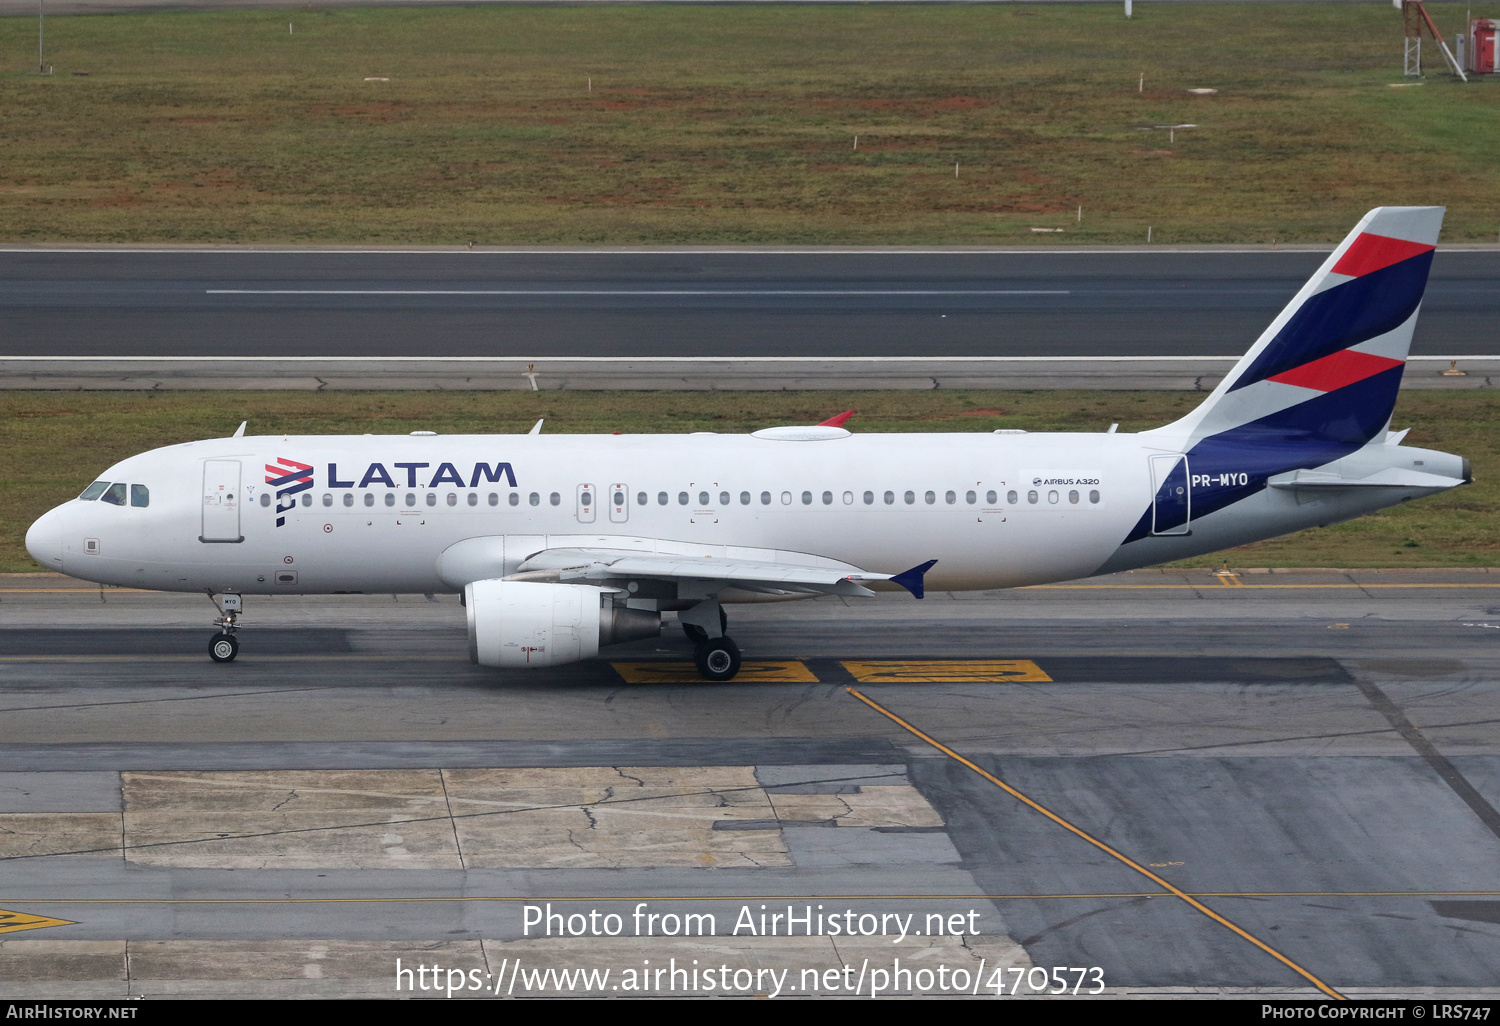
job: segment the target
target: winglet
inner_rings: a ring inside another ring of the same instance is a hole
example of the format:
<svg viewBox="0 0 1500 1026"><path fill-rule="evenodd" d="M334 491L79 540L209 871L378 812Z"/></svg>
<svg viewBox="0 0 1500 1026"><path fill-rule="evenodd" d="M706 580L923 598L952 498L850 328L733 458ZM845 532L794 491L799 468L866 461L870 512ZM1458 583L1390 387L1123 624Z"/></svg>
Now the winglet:
<svg viewBox="0 0 1500 1026"><path fill-rule="evenodd" d="M848 419L855 415L856 411L851 409L843 412L820 423L816 426L843 427Z"/></svg>
<svg viewBox="0 0 1500 1026"><path fill-rule="evenodd" d="M526 434L535 436L540 434L544 419L539 419Z"/></svg>
<svg viewBox="0 0 1500 1026"><path fill-rule="evenodd" d="M938 561L933 559L888 578L891 582L899 585L911 592L916 599L923 599L925 594L923 577Z"/></svg>
<svg viewBox="0 0 1500 1026"><path fill-rule="evenodd" d="M243 421L235 431L232 437L237 438L243 437L247 426L248 421Z"/></svg>

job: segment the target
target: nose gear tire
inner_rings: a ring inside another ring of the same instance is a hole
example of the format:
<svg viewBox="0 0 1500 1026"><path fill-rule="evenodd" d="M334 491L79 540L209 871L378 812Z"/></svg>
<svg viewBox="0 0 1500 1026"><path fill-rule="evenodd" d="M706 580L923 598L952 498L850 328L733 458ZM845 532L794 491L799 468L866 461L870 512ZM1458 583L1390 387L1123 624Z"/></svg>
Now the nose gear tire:
<svg viewBox="0 0 1500 1026"><path fill-rule="evenodd" d="M209 653L213 661L222 663L231 662L235 659L238 651L238 641L233 635L221 632L212 636L209 647Z"/></svg>

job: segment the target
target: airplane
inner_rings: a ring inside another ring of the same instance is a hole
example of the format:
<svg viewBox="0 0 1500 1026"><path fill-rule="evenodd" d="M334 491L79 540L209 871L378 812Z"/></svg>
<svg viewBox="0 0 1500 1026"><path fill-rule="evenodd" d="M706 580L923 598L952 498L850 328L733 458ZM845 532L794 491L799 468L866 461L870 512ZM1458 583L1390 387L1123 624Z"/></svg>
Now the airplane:
<svg viewBox="0 0 1500 1026"><path fill-rule="evenodd" d="M1382 207L1364 217L1201 405L1172 424L1138 433L852 433L841 416L818 425L771 427L744 435L540 435L472 435L244 436L187 442L127 458L30 526L26 548L46 568L99 584L207 594L218 610L209 656L220 663L235 659L246 595L367 593L462 594L472 660L486 667L546 667L592 658L605 646L659 635L668 611L695 643L696 668L709 681L730 681L741 668L741 651L727 633L727 604L906 589L919 600L926 590L1000 589L1087 577L1176 560L1355 517L1471 481L1467 458L1405 445L1391 418L1444 212L1442 207Z"/></svg>

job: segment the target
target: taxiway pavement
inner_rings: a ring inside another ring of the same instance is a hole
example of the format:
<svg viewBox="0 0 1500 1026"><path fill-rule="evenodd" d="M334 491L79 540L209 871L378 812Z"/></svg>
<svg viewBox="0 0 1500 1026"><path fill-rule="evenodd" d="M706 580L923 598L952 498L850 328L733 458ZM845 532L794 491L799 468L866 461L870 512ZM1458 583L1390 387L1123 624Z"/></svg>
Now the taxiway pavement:
<svg viewBox="0 0 1500 1026"><path fill-rule="evenodd" d="M93 588L44 574L0 580L0 907L25 922L67 920L0 936L0 991L7 995L392 994L396 957L496 973L502 966L640 968L646 958L825 971L849 964L965 967L1098 966L1113 993L1223 993L1490 994L1500 943L1500 750L1500 576L1485 571L1149 572L1016 592L809 602L731 610L748 669L730 686L697 683L677 633L611 650L607 659L530 673L485 671L467 663L462 611L452 596L249 599L241 659L225 667L207 661L209 605L203 598ZM916 916L976 914L954 937L756 937L728 932L743 906ZM523 937L524 906L550 900L565 909L715 915L715 939Z"/></svg>

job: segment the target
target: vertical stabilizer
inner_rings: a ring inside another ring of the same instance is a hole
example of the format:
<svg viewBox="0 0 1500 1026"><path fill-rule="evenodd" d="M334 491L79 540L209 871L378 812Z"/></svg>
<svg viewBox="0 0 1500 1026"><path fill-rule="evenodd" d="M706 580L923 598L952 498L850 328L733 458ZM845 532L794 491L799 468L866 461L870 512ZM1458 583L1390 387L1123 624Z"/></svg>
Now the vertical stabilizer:
<svg viewBox="0 0 1500 1026"><path fill-rule="evenodd" d="M1445 210L1440 207L1383 207L1370 211L1316 272L1203 404L1183 419L1154 433L1185 438L1185 451L1206 438L1222 435L1273 436L1284 442L1332 443L1343 451L1369 442L1389 423Z"/></svg>
<svg viewBox="0 0 1500 1026"><path fill-rule="evenodd" d="M1188 529L1188 517L1199 519L1265 489L1272 475L1327 465L1384 436L1394 407L1444 213L1440 207L1383 207L1370 211L1324 263L1200 407L1173 424L1141 434L1149 446L1167 454L1154 501L1124 541Z"/></svg>

